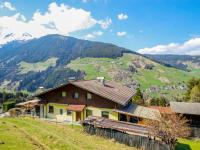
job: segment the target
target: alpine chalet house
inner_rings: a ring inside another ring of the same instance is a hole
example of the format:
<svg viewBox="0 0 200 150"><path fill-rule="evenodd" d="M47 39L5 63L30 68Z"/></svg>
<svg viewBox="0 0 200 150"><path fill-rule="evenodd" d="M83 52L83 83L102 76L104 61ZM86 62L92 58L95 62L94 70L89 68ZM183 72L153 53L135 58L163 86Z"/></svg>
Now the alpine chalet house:
<svg viewBox="0 0 200 150"><path fill-rule="evenodd" d="M95 80L90 80L70 81L66 84L46 91L40 94L36 95L40 100L40 118L49 118L56 119L60 121L64 121L73 122L83 121L86 117L91 116L96 116L103 117L115 120L121 120L121 115L123 116L123 122L124 120L124 115L129 115L128 120L125 120L131 122L131 120L135 121L137 117L142 117L140 116L135 116L131 114L124 113L124 114L120 114L125 107L132 105L131 100L135 93L135 91L130 88L111 81L105 81L103 77L100 77ZM147 112L149 115L155 112L152 108L152 112ZM119 112L115 110L122 110Z"/></svg>

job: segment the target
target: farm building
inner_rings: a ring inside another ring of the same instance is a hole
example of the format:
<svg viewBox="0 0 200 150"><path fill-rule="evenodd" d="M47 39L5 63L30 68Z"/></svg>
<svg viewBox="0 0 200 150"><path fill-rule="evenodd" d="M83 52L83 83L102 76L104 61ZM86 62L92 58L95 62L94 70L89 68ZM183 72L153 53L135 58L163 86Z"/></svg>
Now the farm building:
<svg viewBox="0 0 200 150"><path fill-rule="evenodd" d="M200 127L200 103L195 103L179 102L170 102L170 106L173 112L177 113L178 114L183 114L183 116L187 118L189 120L189 124L192 126L196 126Z"/></svg>
<svg viewBox="0 0 200 150"><path fill-rule="evenodd" d="M39 115L39 104L40 100L38 99L34 99L32 100L28 100L30 101L23 102L16 104L17 109L18 108L22 108L21 109L25 110L26 114Z"/></svg>

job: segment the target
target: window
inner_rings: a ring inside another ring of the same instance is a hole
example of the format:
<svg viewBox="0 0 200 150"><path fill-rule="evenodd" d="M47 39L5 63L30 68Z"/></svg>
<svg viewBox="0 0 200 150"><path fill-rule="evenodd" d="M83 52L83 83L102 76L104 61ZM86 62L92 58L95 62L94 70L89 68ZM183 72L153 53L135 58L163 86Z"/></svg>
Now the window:
<svg viewBox="0 0 200 150"><path fill-rule="evenodd" d="M49 113L54 113L54 107L53 106L49 106Z"/></svg>
<svg viewBox="0 0 200 150"><path fill-rule="evenodd" d="M74 100L75 99L78 99L79 97L79 93L78 92L74 92L72 96Z"/></svg>
<svg viewBox="0 0 200 150"><path fill-rule="evenodd" d="M67 111L67 115L71 116L72 115L72 111L68 110Z"/></svg>
<svg viewBox="0 0 200 150"><path fill-rule="evenodd" d="M91 93L87 93L87 100L91 100L92 98L92 94Z"/></svg>
<svg viewBox="0 0 200 150"><path fill-rule="evenodd" d="M109 118L109 112L107 111L102 111L101 116L105 118Z"/></svg>
<svg viewBox="0 0 200 150"><path fill-rule="evenodd" d="M60 109L60 115L63 115L63 109Z"/></svg>
<svg viewBox="0 0 200 150"><path fill-rule="evenodd" d="M92 110L86 109L86 117L91 116L92 116Z"/></svg>
<svg viewBox="0 0 200 150"><path fill-rule="evenodd" d="M62 97L66 97L66 92L63 91L62 93Z"/></svg>

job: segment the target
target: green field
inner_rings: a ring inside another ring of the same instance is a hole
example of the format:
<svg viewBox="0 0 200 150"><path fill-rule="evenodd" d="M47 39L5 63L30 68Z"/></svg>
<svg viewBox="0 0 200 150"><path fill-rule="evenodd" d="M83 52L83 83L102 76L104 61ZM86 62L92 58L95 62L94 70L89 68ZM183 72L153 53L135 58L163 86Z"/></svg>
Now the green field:
<svg viewBox="0 0 200 150"><path fill-rule="evenodd" d="M45 61L33 63L28 63L24 61L21 62L17 65L19 65L19 69L22 70L18 73L21 74L25 74L31 71L36 72L44 71L45 70L52 66L53 68L56 64L56 62L58 58L54 57L50 58Z"/></svg>
<svg viewBox="0 0 200 150"><path fill-rule="evenodd" d="M199 77L200 75L200 70L194 70L190 72L188 72L170 67L167 67L159 64L141 56L140 56L133 54L124 54L123 56L115 59L109 58L79 58L70 62L67 66L68 67L74 70L82 70L86 72L86 79L94 79L98 76L104 76L106 79L111 80L109 79L114 79L115 77L119 72L123 71L126 76L122 81L118 81L121 82L126 83L135 82L139 83L141 85L141 89L145 90L146 89L153 86L161 87L169 85L171 86L175 85L176 86L185 84L185 83L193 77ZM179 93L181 92L177 90L162 90L162 91L158 93L161 94L174 95L174 92ZM141 67L136 67L137 71L136 73L133 73L128 70L129 66L135 63ZM154 66L153 70L148 70L143 67L148 64L150 64L154 65Z"/></svg>
<svg viewBox="0 0 200 150"><path fill-rule="evenodd" d="M176 150L200 150L200 140L190 140L184 139L180 139L179 138L178 143L176 147Z"/></svg>
<svg viewBox="0 0 200 150"><path fill-rule="evenodd" d="M50 123L38 120L39 119L25 118L0 118L0 150L130 150L136 150L135 148L126 146L118 143L112 140L106 139L100 137L94 136L89 135L83 132L81 126L63 125L58 125L54 123ZM196 141L183 139L179 139L178 142L179 142L175 150L200 150L200 141Z"/></svg>
<svg viewBox="0 0 200 150"><path fill-rule="evenodd" d="M83 132L81 126L62 125L58 125L51 123L49 123L35 119L27 118L0 118L0 150L57 150L127 150L131 149L134 150L134 148L129 147L122 144L117 143L111 140L108 140L100 137L94 136L89 135Z"/></svg>

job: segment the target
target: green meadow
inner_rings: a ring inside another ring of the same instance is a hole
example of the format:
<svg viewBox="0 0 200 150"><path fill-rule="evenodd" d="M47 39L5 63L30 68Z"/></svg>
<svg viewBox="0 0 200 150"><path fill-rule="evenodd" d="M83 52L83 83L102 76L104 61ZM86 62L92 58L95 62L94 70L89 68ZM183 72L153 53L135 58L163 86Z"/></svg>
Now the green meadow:
<svg viewBox="0 0 200 150"><path fill-rule="evenodd" d="M167 67L155 62L141 56L140 56L133 54L125 54L121 57L113 59L111 58L88 58L90 57L83 58L79 58L71 61L66 67L70 68L74 70L80 70L85 71L86 75L86 79L94 79L98 76L103 76L107 79L109 80L114 78L119 72L123 71L126 76L121 82L125 83L136 82L140 84L142 90L152 87L152 86L161 87L169 85L170 86L177 86L183 84L184 84L189 80L194 77L199 77L200 75L200 70L195 70L195 69L190 72L188 72L171 67ZM151 93L151 95L165 94L169 97L176 91L176 93L181 93L181 91L176 90L166 90L162 89L159 93ZM134 73L129 71L128 69L131 64L135 64L139 66L141 66L137 68L137 72ZM154 65L154 66L153 70L148 70L143 67L148 64L150 64Z"/></svg>
<svg viewBox="0 0 200 150"><path fill-rule="evenodd" d="M134 150L134 148L129 147L122 144L117 143L111 140L108 140L100 137L94 136L89 135L83 132L81 126L63 125L58 125L54 123L50 123L38 120L39 119L23 118L0 118L0 150L120 150Z"/></svg>
<svg viewBox="0 0 200 150"><path fill-rule="evenodd" d="M120 144L112 140L106 139L96 136L92 136L87 134L83 132L81 126L69 125L60 125L58 124L45 122L37 119L27 118L0 118L0 150L73 150L130 150L136 150L135 148L126 146L124 144ZM200 150L200 140L195 140L179 139L175 150Z"/></svg>

